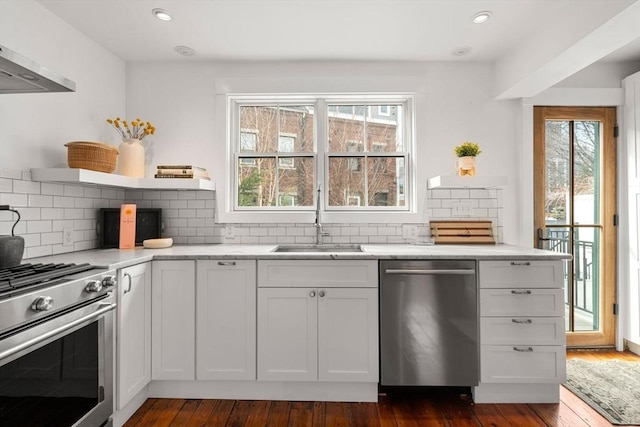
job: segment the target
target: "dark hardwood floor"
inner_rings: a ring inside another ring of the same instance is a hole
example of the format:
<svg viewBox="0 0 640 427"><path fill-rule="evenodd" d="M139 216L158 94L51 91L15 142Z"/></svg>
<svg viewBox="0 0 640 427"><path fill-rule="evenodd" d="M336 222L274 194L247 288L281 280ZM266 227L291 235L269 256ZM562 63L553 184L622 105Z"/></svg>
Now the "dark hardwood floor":
<svg viewBox="0 0 640 427"><path fill-rule="evenodd" d="M439 388L407 392L391 392L380 395L378 403L293 402L269 401L176 399L148 399L126 424L125 427L144 426L276 426L363 426L397 426L437 426L464 427L468 426L499 427L505 426L522 427L546 426L551 427L593 427L612 426L608 421L567 389L561 387L561 402L557 404L474 404L468 390ZM627 352L621 353L610 350L582 351L568 351L567 357L640 360L640 356Z"/></svg>

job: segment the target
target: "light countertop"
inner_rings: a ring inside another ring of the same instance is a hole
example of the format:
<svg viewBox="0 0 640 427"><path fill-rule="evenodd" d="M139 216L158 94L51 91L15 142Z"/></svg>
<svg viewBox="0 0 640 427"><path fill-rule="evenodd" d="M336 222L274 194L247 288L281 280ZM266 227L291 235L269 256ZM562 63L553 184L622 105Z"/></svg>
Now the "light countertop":
<svg viewBox="0 0 640 427"><path fill-rule="evenodd" d="M273 252L277 245L253 245L216 244L212 245L177 245L164 249L148 249L140 248L123 250L115 249L99 249L75 252L23 260L28 263L89 263L96 266L115 269L155 259L320 259L337 259L341 260L356 259L463 259L486 260L518 259L527 260L545 260L570 259L570 255L561 253L511 245L454 245L368 244L362 245L363 252L324 252L320 253L298 252Z"/></svg>

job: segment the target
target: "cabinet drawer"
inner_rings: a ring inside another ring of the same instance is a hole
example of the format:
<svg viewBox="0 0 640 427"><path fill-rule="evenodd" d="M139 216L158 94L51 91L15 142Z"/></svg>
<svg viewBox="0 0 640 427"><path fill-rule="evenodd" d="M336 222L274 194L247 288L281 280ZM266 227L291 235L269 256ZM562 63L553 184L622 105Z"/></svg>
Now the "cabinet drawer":
<svg viewBox="0 0 640 427"><path fill-rule="evenodd" d="M563 383L566 378L565 355L565 346L481 346L481 382L486 383Z"/></svg>
<svg viewBox="0 0 640 427"><path fill-rule="evenodd" d="M258 287L265 287L374 287L378 288L378 274L377 261L371 260L258 260Z"/></svg>
<svg viewBox="0 0 640 427"><path fill-rule="evenodd" d="M505 261L479 261L479 288L517 288L521 287L548 288L563 288L564 284L564 261L560 260L550 261L509 260Z"/></svg>
<svg viewBox="0 0 640 427"><path fill-rule="evenodd" d="M519 317L526 316L563 316L564 312L564 291L561 289L480 289L480 316L515 316Z"/></svg>
<svg viewBox="0 0 640 427"><path fill-rule="evenodd" d="M481 345L565 345L564 319L560 317L483 317L480 319Z"/></svg>

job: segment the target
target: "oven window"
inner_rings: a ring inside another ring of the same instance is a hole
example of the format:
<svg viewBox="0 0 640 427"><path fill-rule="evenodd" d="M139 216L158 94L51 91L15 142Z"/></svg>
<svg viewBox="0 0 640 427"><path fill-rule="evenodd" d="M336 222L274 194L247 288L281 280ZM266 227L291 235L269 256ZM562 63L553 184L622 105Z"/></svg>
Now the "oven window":
<svg viewBox="0 0 640 427"><path fill-rule="evenodd" d="M0 426L72 426L101 401L99 391L98 320L0 367Z"/></svg>

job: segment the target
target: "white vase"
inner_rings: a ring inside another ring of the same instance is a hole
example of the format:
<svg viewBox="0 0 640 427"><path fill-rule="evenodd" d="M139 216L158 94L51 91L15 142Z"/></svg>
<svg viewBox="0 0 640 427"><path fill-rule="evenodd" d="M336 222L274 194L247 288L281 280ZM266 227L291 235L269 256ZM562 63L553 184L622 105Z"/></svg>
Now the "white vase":
<svg viewBox="0 0 640 427"><path fill-rule="evenodd" d="M119 145L118 168L118 173L125 176L139 178L144 178L145 174L145 150L140 140L136 139L126 139Z"/></svg>

